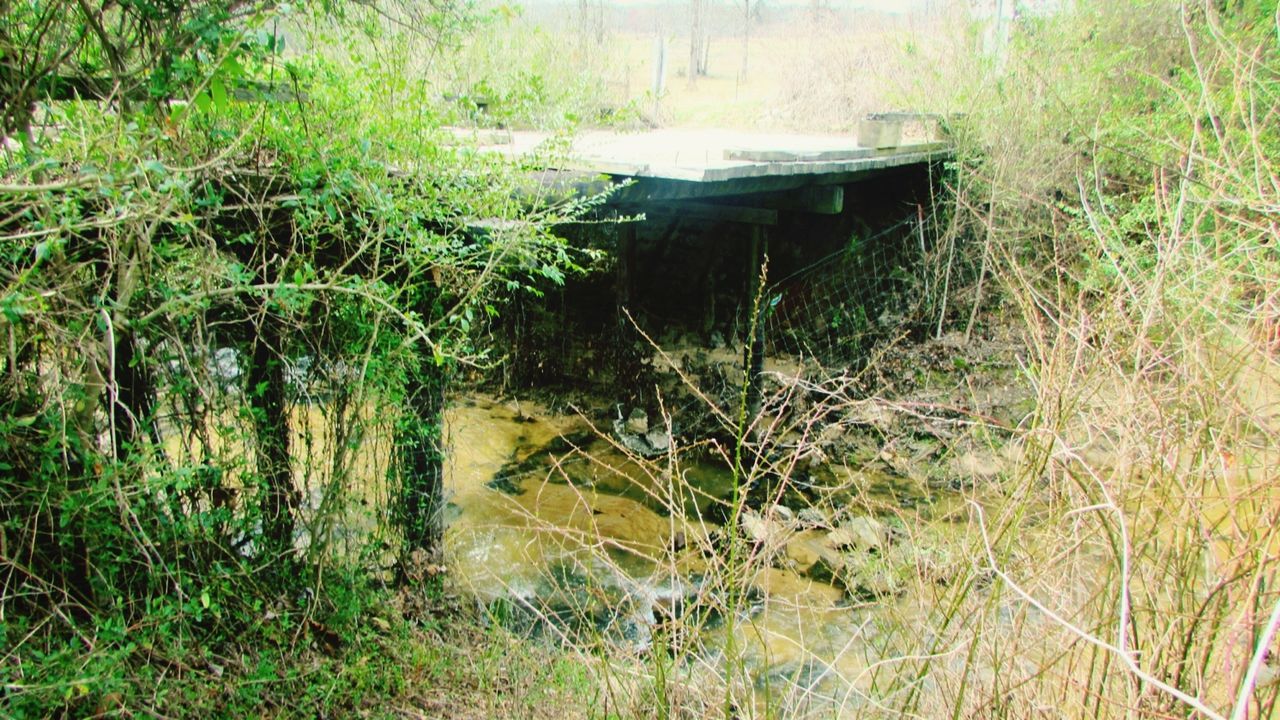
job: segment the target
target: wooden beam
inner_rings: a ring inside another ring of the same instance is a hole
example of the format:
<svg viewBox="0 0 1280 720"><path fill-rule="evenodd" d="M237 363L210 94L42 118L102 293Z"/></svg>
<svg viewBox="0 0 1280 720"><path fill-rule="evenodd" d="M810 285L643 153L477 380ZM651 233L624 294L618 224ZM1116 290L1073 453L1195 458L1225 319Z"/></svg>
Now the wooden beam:
<svg viewBox="0 0 1280 720"><path fill-rule="evenodd" d="M636 233L636 223L625 222L617 225L617 271L616 282L617 318L621 337L628 337L630 329L626 314L630 308L634 294L635 279Z"/></svg>
<svg viewBox="0 0 1280 720"><path fill-rule="evenodd" d="M688 201L684 202L656 203L640 205L627 209L628 212L644 213L648 216L672 216L701 220L734 222L762 226L773 226L778 224L778 211L773 209Z"/></svg>
<svg viewBox="0 0 1280 720"><path fill-rule="evenodd" d="M820 150L789 150L746 148L726 148L723 153L726 160L733 160L751 162L826 162L861 159L874 155L875 150L871 148L857 147L851 148Z"/></svg>
<svg viewBox="0 0 1280 720"><path fill-rule="evenodd" d="M754 204L776 209L827 215L838 215L844 210L844 187L840 185L813 185L787 192L762 194L752 199Z"/></svg>

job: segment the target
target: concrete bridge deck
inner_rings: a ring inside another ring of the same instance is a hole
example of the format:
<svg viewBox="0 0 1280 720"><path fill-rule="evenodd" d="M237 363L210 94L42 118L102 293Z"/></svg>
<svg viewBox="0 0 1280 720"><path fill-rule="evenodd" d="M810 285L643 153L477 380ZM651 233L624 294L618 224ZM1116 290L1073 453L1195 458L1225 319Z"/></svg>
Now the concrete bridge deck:
<svg viewBox="0 0 1280 720"><path fill-rule="evenodd" d="M851 247L850 238L918 218L939 163L953 156L951 144L930 139L901 141L898 127L882 134L873 127L864 145L853 135L786 135L703 130L660 130L629 134L589 131L555 148L555 137L542 133L459 130L457 141L519 159L538 169L538 201L611 192L596 214L597 218L637 217L641 221L582 225L582 231L609 246L616 259L612 284L584 283L565 291L580 300L562 301L557 319L568 337L581 332L586 348L608 343L634 346L628 330L633 322L655 333L666 333L676 326L709 338L711 333L740 338L750 379L747 398L750 413L759 409L767 323L749 323L743 314L761 294L766 267L784 279L826 261ZM808 298L802 285L799 290L780 290L778 297ZM868 289L883 280L868 277Z"/></svg>
<svg viewBox="0 0 1280 720"><path fill-rule="evenodd" d="M929 140L907 141L888 148L860 146L855 135L806 135L750 133L730 131L666 129L629 134L595 131L578 135L567 150L553 154L544 149L553 136L546 133L528 132L459 131L460 139L473 141L483 150L526 159L545 153L554 175L547 178L549 184L573 185L580 191L593 188L592 178L633 179L637 182L617 195L612 202L629 203L775 192L815 185L837 185L859 180L889 169L944 160L953 154L950 143Z"/></svg>

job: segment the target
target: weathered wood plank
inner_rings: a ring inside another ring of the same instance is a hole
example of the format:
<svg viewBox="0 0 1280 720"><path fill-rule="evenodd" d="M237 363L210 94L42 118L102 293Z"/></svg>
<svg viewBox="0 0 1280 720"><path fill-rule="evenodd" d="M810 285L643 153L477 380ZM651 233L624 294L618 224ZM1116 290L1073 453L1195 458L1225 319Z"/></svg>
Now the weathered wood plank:
<svg viewBox="0 0 1280 720"><path fill-rule="evenodd" d="M753 198L753 204L774 209L828 215L836 215L843 211L844 203L844 185L811 185L791 191L780 193L762 193Z"/></svg>
<svg viewBox="0 0 1280 720"><path fill-rule="evenodd" d="M872 155L875 151L870 148L850 148L814 151L779 149L737 148L725 148L724 159L752 162L824 162L854 160Z"/></svg>
<svg viewBox="0 0 1280 720"><path fill-rule="evenodd" d="M728 205L691 201L674 203L656 203L634 208L635 211L655 216L676 216L690 219L714 221L734 222L757 226L773 226L778 224L778 211L773 209Z"/></svg>

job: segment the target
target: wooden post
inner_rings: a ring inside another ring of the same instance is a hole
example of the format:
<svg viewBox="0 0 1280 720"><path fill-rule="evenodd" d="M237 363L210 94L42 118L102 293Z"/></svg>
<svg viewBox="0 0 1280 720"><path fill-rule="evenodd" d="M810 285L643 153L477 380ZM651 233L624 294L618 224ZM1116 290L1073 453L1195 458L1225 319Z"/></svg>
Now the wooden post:
<svg viewBox="0 0 1280 720"><path fill-rule="evenodd" d="M400 526L403 532L406 552L425 551L433 559L441 556L444 531L444 464L443 429L446 395L451 369L448 363L438 363L430 352L425 352L409 375L404 402L405 417L398 423L395 439L401 486ZM410 302L421 318L438 319L441 289L433 283L425 283L416 289Z"/></svg>
<svg viewBox="0 0 1280 720"><path fill-rule="evenodd" d="M298 498L292 475L290 448L290 432L283 359L285 332L282 321L267 308L265 299L261 304L262 321L255 330L247 376L246 390L253 415L257 451L256 468L261 484L259 505L262 518L263 538L267 551L273 554L285 554L293 549L294 519Z"/></svg>
<svg viewBox="0 0 1280 720"><path fill-rule="evenodd" d="M1007 4L1007 0L996 0L995 5L994 51L996 62L997 72L1003 74L1007 59L1009 36L1009 16L1013 8Z"/></svg>
<svg viewBox="0 0 1280 720"><path fill-rule="evenodd" d="M660 33L655 36L653 56L653 74L651 86L651 90L653 101L652 119L655 123L659 122L661 113L660 100L665 89L666 73L666 46L665 39Z"/></svg>
<svg viewBox="0 0 1280 720"><path fill-rule="evenodd" d="M609 356L610 370L616 378L634 377L639 367L639 357L637 351L637 334L627 313L631 310L635 294L636 245L637 228L635 223L617 224L617 262L615 282L616 312L616 326Z"/></svg>
<svg viewBox="0 0 1280 720"><path fill-rule="evenodd" d="M435 363L431 357L425 357L413 378L414 386L410 390L406 403L409 417L406 427L399 428L397 441L402 473L403 531L407 551L424 550L435 559L442 550L444 528L443 447L443 418L448 369Z"/></svg>
<svg viewBox="0 0 1280 720"><path fill-rule="evenodd" d="M628 322L624 309L628 309L631 303L634 287L634 273L636 237L636 228L634 223L622 223L617 226L618 230L616 293L618 318L620 330L625 331Z"/></svg>
<svg viewBox="0 0 1280 720"><path fill-rule="evenodd" d="M764 359L764 299L756 297L762 292L761 277L763 262L767 249L767 237L765 225L751 225L751 231L749 248L748 283L747 301L749 310L748 324L751 334L744 344L744 366L747 370L747 413L752 418L759 413L761 404L762 378Z"/></svg>

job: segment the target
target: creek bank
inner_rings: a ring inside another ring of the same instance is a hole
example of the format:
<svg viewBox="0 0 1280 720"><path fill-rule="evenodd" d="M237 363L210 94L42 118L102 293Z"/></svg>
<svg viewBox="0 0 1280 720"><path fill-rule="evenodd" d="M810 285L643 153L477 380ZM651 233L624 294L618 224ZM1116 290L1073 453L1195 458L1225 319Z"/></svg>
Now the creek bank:
<svg viewBox="0 0 1280 720"><path fill-rule="evenodd" d="M996 487L1017 451L1003 442L1003 428L1019 421L1016 365L969 348L963 369L941 352L951 345L934 342L889 357L913 378L900 395L859 395L852 379L806 380L822 370L795 358L772 358L766 366L765 430L751 436L749 480L740 487L746 502L735 514L731 447L725 439L724 412L713 401L715 383L741 374L738 353L701 349L656 353L653 364L666 363L668 378L655 386L654 401L611 402L579 394L575 413L557 412L544 405L477 396L450 409L447 418L453 448L447 480L453 517L446 534L452 576L496 619L537 635L577 644L605 642L642 651L661 648L681 658L708 657L729 632L741 635L755 679L800 675L829 684L834 674L805 671L803 663L846 667L841 677L857 677L859 668L842 648L868 632L865 622L886 607L916 607L931 591L974 569L975 557L966 554L967 500ZM726 566L731 528L743 551L737 569Z"/></svg>

